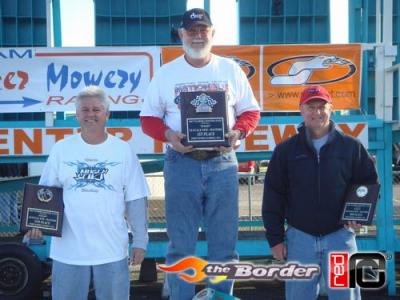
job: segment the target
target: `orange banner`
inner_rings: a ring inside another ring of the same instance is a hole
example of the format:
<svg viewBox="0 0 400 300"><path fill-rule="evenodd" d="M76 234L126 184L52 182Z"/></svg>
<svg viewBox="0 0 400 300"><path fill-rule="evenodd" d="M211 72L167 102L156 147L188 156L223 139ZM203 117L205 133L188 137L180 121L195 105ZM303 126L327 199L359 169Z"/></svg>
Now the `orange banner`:
<svg viewBox="0 0 400 300"><path fill-rule="evenodd" d="M248 77L254 93L263 111L298 111L300 94L305 86L315 84L323 85L332 95L335 110L352 109L360 109L361 48L361 44L337 45L326 44L324 45L279 45L257 46L214 46L212 52L219 55L232 58L238 62ZM162 63L166 63L183 54L182 46L162 47Z"/></svg>
<svg viewBox="0 0 400 300"><path fill-rule="evenodd" d="M330 93L336 110L356 109L360 107L360 85L361 63L361 44L354 44L352 45L272 45L263 47L263 69L265 77L263 79L264 86L263 105L263 111L298 111L300 94L306 85L318 84L323 85Z"/></svg>
<svg viewBox="0 0 400 300"><path fill-rule="evenodd" d="M260 102L260 58L261 50L260 46L215 46L212 48L212 52L218 55L231 58L235 60L241 67L247 76L252 87L256 99ZM162 64L166 63L174 59L183 54L183 51L181 46L177 47L162 47Z"/></svg>

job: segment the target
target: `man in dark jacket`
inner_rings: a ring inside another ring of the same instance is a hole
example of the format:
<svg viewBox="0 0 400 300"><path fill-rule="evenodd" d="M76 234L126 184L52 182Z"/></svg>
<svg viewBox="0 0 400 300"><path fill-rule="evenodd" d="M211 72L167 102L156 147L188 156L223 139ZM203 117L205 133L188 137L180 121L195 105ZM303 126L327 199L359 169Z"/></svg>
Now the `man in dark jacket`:
<svg viewBox="0 0 400 300"><path fill-rule="evenodd" d="M300 111L304 121L299 127L298 133L276 147L269 164L265 180L262 211L266 234L274 258L281 260L296 261L302 264L316 264L320 266L324 279L328 280L328 256L330 251L341 251L351 253L357 251L354 230L362 225L350 221L345 227L339 222L346 190L350 184L368 184L377 183L377 172L373 161L364 147L357 139L343 134L335 128L335 123L330 120L332 109L331 95L321 86L310 86L303 91L300 100ZM319 276L315 276L311 281L298 280L286 281L286 299L317 299L319 290ZM329 299L360 299L360 290L356 289L328 289ZM288 226L286 233L284 227L286 219Z"/></svg>

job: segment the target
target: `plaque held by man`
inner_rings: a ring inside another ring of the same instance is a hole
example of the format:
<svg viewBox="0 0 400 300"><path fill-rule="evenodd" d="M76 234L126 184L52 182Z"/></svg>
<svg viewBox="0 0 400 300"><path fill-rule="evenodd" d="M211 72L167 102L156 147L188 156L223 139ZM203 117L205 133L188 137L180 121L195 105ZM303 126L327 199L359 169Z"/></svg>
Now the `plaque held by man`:
<svg viewBox="0 0 400 300"><path fill-rule="evenodd" d="M346 193L345 200L340 222L345 224L349 221L354 221L357 223L365 225L370 225L373 219L377 201L379 196L380 184L352 184L348 189Z"/></svg>
<svg viewBox="0 0 400 300"><path fill-rule="evenodd" d="M196 92L181 92L179 98L180 98L181 122L182 133L187 136L182 140L182 144L186 146L191 145L195 148L212 149L219 146L230 147L229 140L224 136L228 131L226 93L223 91L200 91Z"/></svg>
<svg viewBox="0 0 400 300"><path fill-rule="evenodd" d="M41 230L46 235L61 237L62 233L63 216L64 212L63 193L63 189L59 187L55 187L26 183L24 189L22 208L21 212L20 229L21 232L25 232L31 229L36 228Z"/></svg>

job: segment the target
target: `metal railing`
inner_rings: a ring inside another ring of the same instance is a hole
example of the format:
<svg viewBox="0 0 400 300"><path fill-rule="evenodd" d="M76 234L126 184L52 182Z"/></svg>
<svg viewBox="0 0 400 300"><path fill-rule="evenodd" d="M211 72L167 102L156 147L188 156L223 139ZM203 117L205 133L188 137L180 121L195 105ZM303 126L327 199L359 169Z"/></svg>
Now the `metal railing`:
<svg viewBox="0 0 400 300"><path fill-rule="evenodd" d="M32 182L37 183L40 177L27 177L14 179L0 180L0 237L19 235L19 228L20 212L22 204L23 188L25 182ZM238 173L239 187L239 220L241 228L250 228L254 230L258 227L262 226L261 215L261 208L264 174L252 173ZM149 228L154 229L162 229L166 227L165 220L164 197L164 181L162 173L151 173L145 175L152 195L149 198Z"/></svg>
<svg viewBox="0 0 400 300"><path fill-rule="evenodd" d="M263 228L261 213L262 196L265 173L243 173L238 173L239 189L239 222L241 230L259 230ZM0 237L9 236L14 236L19 234L19 225L20 211L22 204L23 187L25 182L37 182L39 177L26 177L24 178L0 180ZM163 174L161 173L154 173L146 174L146 178L148 182L151 193L149 200L149 228L154 229L163 229L166 227L165 220L164 197L164 183ZM393 218L396 230L400 232L400 168L393 168ZM365 226L360 229L357 235L372 235L376 234L376 225Z"/></svg>

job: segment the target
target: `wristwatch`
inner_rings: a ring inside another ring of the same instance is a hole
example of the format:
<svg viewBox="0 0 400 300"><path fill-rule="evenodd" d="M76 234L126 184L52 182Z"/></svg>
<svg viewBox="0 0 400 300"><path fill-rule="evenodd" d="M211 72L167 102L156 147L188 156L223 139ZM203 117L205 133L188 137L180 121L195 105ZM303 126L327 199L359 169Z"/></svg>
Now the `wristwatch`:
<svg viewBox="0 0 400 300"><path fill-rule="evenodd" d="M240 131L240 135L239 139L244 139L246 136L246 132L244 130L238 129L239 133Z"/></svg>

